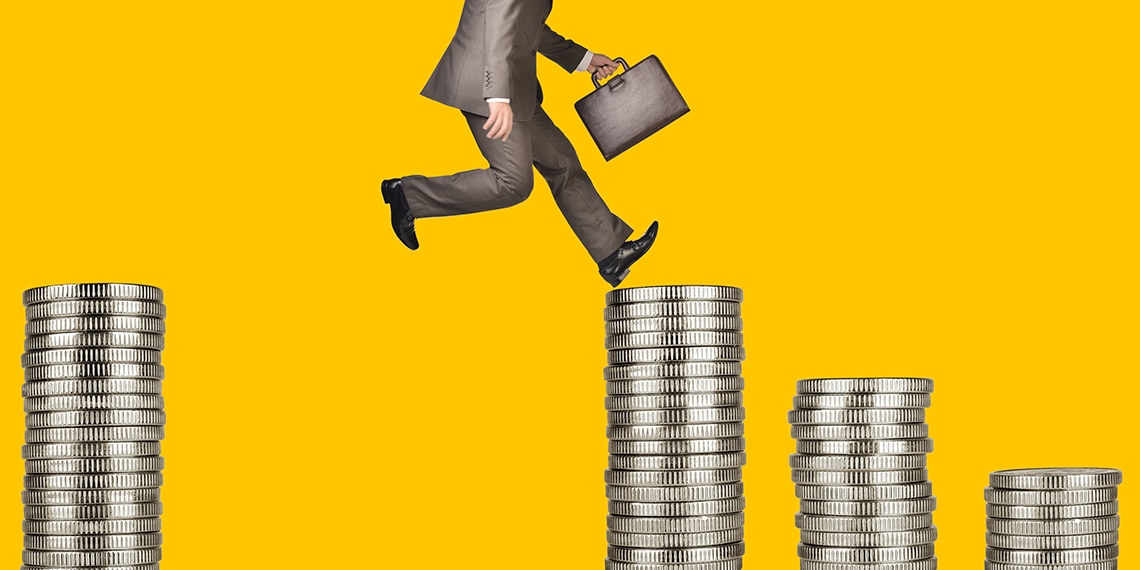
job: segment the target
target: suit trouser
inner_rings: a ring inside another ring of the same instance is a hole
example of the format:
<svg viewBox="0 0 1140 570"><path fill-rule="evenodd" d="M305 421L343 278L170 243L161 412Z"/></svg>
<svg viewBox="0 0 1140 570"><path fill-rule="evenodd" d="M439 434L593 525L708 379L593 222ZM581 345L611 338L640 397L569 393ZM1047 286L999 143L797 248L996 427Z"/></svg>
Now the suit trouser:
<svg viewBox="0 0 1140 570"><path fill-rule="evenodd" d="M535 168L544 177L562 214L595 262L599 262L617 250L632 233L632 228L610 211L584 170L571 143L539 105L531 120L515 122L507 141L488 139L483 128L487 118L463 111L478 147L490 165L487 169L465 171L450 176L428 177L414 175L402 177L402 186L412 214L418 218L458 215L503 208L522 203L533 189Z"/></svg>

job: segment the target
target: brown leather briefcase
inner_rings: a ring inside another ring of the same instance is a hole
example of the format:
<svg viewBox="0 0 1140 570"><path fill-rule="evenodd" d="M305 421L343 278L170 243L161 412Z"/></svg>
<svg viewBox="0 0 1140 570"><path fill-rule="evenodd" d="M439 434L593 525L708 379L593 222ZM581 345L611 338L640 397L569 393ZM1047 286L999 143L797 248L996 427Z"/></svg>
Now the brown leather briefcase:
<svg viewBox="0 0 1140 570"><path fill-rule="evenodd" d="M688 112L689 108L675 85L656 56L651 56L631 67L621 58L614 59L625 71L612 77L603 85L593 76L595 90L577 102L574 106L605 159L609 161Z"/></svg>

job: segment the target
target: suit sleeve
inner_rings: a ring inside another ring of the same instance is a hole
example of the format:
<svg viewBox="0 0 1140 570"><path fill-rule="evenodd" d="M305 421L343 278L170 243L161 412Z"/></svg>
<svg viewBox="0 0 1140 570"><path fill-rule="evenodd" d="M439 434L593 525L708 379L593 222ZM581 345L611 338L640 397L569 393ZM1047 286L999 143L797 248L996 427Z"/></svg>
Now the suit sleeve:
<svg viewBox="0 0 1140 570"><path fill-rule="evenodd" d="M567 71L572 73L577 69L587 52L586 48L556 33L548 26L544 26L537 51Z"/></svg>
<svg viewBox="0 0 1140 570"><path fill-rule="evenodd" d="M511 98L511 81L510 58L514 44L516 25L523 0L488 0L485 5L484 20L484 81L483 98Z"/></svg>

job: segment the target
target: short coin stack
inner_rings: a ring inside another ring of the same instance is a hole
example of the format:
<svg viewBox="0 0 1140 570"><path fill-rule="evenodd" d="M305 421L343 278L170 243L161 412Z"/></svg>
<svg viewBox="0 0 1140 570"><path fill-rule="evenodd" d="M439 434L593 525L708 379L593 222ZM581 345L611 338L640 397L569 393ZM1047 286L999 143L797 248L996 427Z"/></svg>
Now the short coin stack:
<svg viewBox="0 0 1140 570"><path fill-rule="evenodd" d="M26 461L23 570L104 569L157 570L161 556L160 501L163 461L159 451L165 423L161 390L165 308L161 289L143 285L94 283L42 287L26 291L23 296L27 316L23 391L27 430L23 456Z"/></svg>
<svg viewBox="0 0 1140 570"><path fill-rule="evenodd" d="M744 498L741 467L745 464L741 364L743 360L741 306L744 291L730 286L662 286L613 290L606 297L607 396L610 463L605 475L609 500L607 570L735 570L742 567Z"/></svg>
<svg viewBox="0 0 1140 570"><path fill-rule="evenodd" d="M1122 481L1122 472L1115 469L1093 468L1043 468L995 471L990 476L990 486L984 490L987 507L987 570L1116 570L1120 521L1117 506L1117 487Z"/></svg>
<svg viewBox="0 0 1140 570"><path fill-rule="evenodd" d="M926 454L934 450L925 421L925 410L930 404L933 380L922 378L831 378L800 380L789 417L797 452L790 459L797 497L801 500L801 512L796 515L796 526L802 530L799 551L802 570L932 570L938 567L933 545L937 537L932 514L936 506L926 468Z"/></svg>

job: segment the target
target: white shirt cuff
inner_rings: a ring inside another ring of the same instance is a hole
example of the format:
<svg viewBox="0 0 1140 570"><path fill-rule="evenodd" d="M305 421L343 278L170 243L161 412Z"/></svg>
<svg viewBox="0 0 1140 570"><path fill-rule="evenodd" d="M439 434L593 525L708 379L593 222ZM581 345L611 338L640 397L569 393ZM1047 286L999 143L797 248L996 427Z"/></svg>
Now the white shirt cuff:
<svg viewBox="0 0 1140 570"><path fill-rule="evenodd" d="M583 58L579 64L575 71L580 72L584 72L588 71L592 59L595 54L591 51L587 50Z"/></svg>
<svg viewBox="0 0 1140 570"><path fill-rule="evenodd" d="M511 99L507 98L486 98L485 101L489 103L499 102L501 103L505 103L509 104Z"/></svg>

